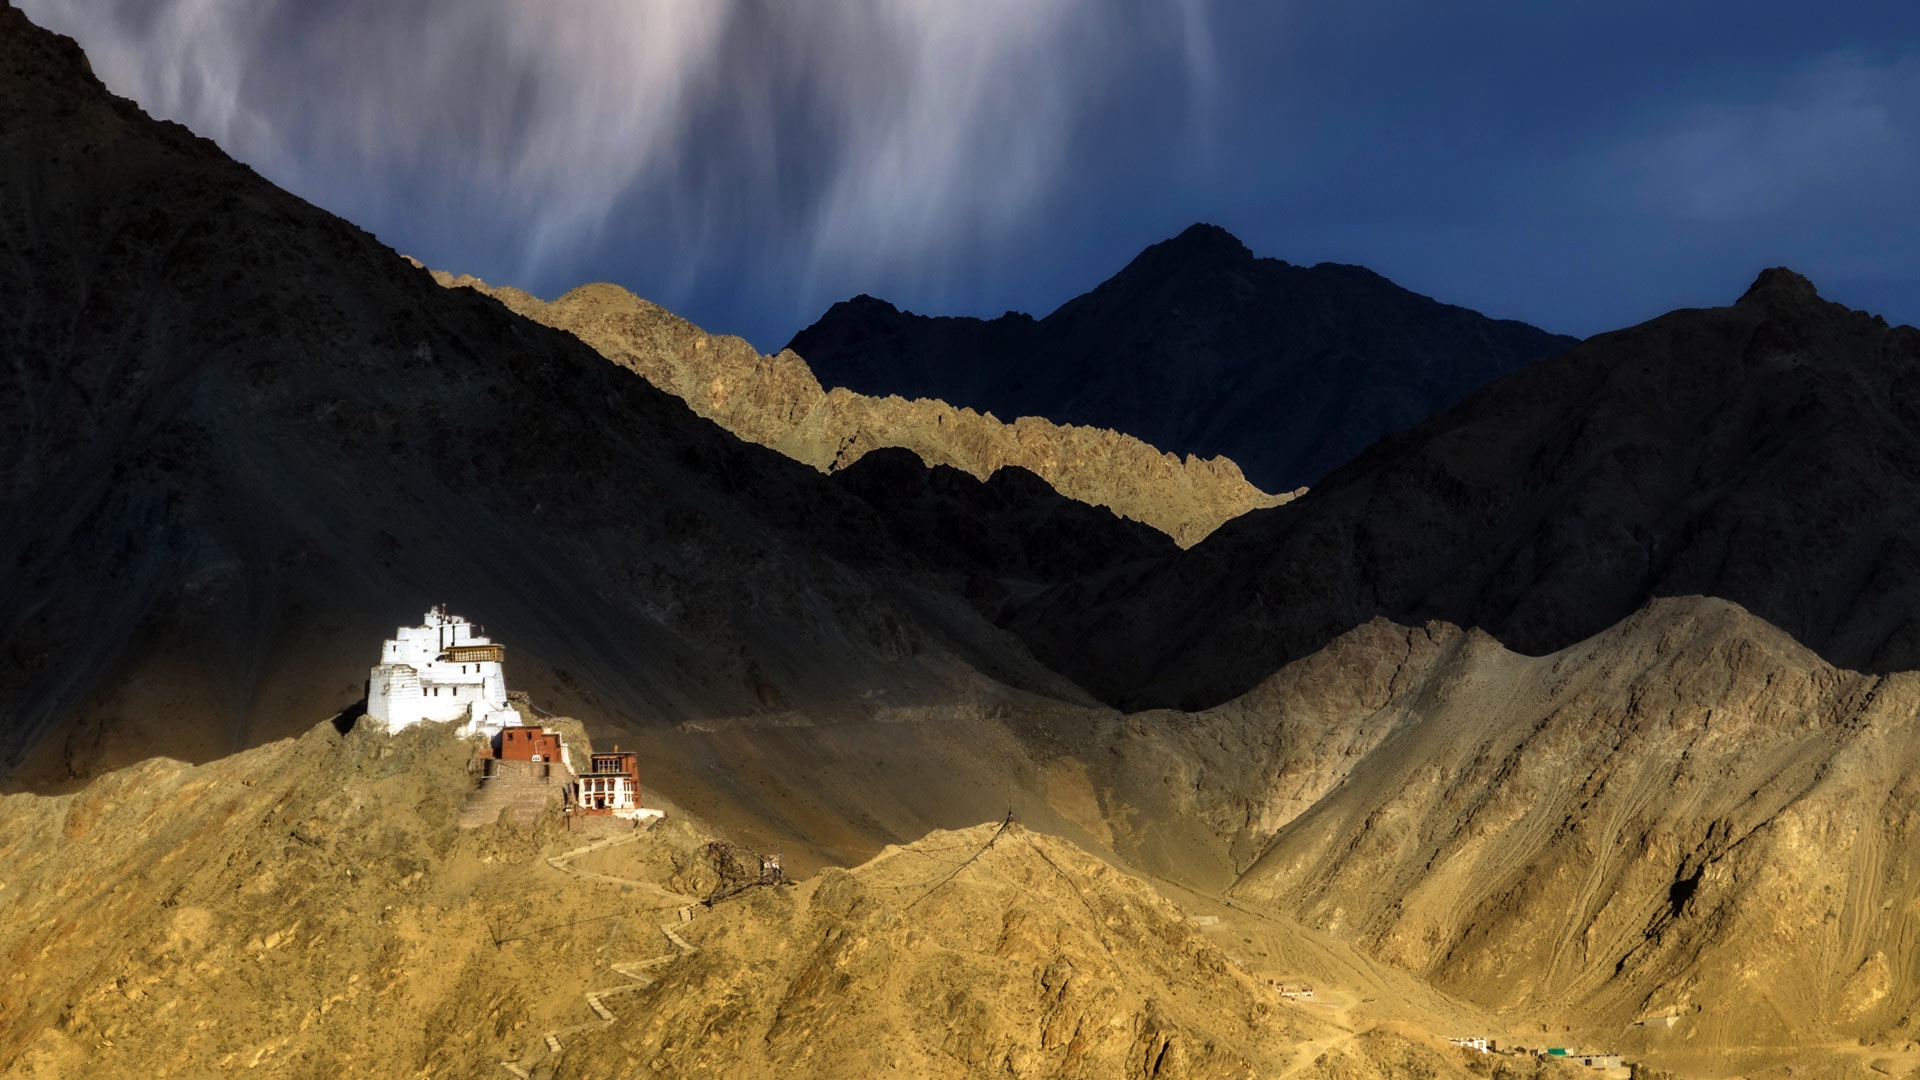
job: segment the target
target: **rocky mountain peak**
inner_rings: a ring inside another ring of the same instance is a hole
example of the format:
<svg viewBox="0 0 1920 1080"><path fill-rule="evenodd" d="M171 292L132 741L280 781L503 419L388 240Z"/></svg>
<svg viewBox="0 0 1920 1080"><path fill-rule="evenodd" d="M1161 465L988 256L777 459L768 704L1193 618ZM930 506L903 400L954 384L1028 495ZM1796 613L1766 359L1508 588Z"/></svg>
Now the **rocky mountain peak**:
<svg viewBox="0 0 1920 1080"><path fill-rule="evenodd" d="M1786 267L1771 267L1761 271L1755 281L1740 299L1739 303L1775 306L1819 302L1821 298L1815 285L1810 279Z"/></svg>
<svg viewBox="0 0 1920 1080"><path fill-rule="evenodd" d="M1147 247L1118 274L1095 292L1111 292L1117 289L1129 296L1138 296L1142 289L1151 290L1171 283L1209 278L1213 274L1232 271L1251 265L1257 258L1237 237L1219 226L1199 222L1169 239Z"/></svg>
<svg viewBox="0 0 1920 1080"><path fill-rule="evenodd" d="M861 293L837 305L856 312L865 311L871 311L889 314L898 314L900 310L892 304L884 300L865 293Z"/></svg>
<svg viewBox="0 0 1920 1080"><path fill-rule="evenodd" d="M838 304L789 343L825 384L877 396L929 397L1005 417L1043 416L1056 422L1116 430L1175 454L1231 458L1254 484L1270 491L1310 486L1387 432L1405 430L1492 380L1573 345L1575 340L1440 303L1357 267L1305 267L1255 255L1231 233L1215 225L1198 224L1144 250L1116 275L1039 320L1011 315L992 320L912 315L866 299Z"/></svg>
<svg viewBox="0 0 1920 1080"><path fill-rule="evenodd" d="M1196 223L1174 237L1148 249L1165 253L1178 253L1189 256L1204 256L1229 261L1247 261L1255 258L1250 249L1229 231L1219 226L1207 223Z"/></svg>

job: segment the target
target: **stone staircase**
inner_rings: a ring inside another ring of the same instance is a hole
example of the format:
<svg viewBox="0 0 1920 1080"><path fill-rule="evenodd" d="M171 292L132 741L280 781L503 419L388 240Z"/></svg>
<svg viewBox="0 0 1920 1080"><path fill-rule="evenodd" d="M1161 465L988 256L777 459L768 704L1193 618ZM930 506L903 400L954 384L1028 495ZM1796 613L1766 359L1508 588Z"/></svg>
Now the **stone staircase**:
<svg viewBox="0 0 1920 1080"><path fill-rule="evenodd" d="M568 776L567 770L558 763L480 759L482 772L477 789L469 795L458 820L460 828L469 829L494 824L504 811L512 823L524 827L533 827L543 815L556 812L563 799Z"/></svg>

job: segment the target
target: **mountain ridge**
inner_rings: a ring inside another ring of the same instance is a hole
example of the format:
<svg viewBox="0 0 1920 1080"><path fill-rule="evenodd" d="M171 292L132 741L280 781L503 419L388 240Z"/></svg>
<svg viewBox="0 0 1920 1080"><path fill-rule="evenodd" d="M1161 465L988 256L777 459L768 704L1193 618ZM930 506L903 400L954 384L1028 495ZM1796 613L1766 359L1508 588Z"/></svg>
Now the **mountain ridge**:
<svg viewBox="0 0 1920 1080"><path fill-rule="evenodd" d="M1144 250L1111 278L1040 319L1015 312L992 319L914 315L869 296L839 303L788 343L826 384L863 392L932 397L1015 416L1046 416L1058 422L1107 426L1177 452L1229 456L1256 483L1272 491L1308 486L1384 435L1415 424L1490 381L1571 345L1575 341L1509 320L1496 320L1413 293L1364 268L1328 263L1309 268L1255 255L1217 226L1198 225Z"/></svg>
<svg viewBox="0 0 1920 1080"><path fill-rule="evenodd" d="M1013 619L1038 652L1109 702L1131 707L1208 704L1237 696L1281 665L1376 615L1480 627L1523 654L1552 652L1623 619L1655 595L1706 594L1734 600L1844 667L1878 672L1920 666L1920 547L1908 539L1920 525L1920 402L1908 387L1920 374L1920 333L1818 298L1810 283L1788 271L1769 271L1735 305L1679 311L1591 339L1560 356L1506 377L1424 424L1374 445L1299 501L1237 519L1183 556L1059 587ZM1128 630L1133 604L1157 612L1154 637Z"/></svg>
<svg viewBox="0 0 1920 1080"><path fill-rule="evenodd" d="M1116 850L1133 863L1168 866L1176 852L1239 904L1282 913L1502 1015L1545 1023L1571 1044L1601 1045L1687 1077L1790 1068L1853 1076L1876 1056L1893 1076L1920 1065L1907 1046L1914 1020L1912 929L1920 871L1908 839L1920 803L1911 777L1920 673L1873 675L1833 668L1779 629L1725 599L1666 596L1592 637L1542 657L1515 653L1481 630L1373 619L1278 672L1245 696L1202 713L1148 711L1107 722L1080 751L1104 800L1129 809L1112 824Z"/></svg>
<svg viewBox="0 0 1920 1080"><path fill-rule="evenodd" d="M862 395L842 388L824 388L803 359L789 350L765 357L740 338L711 334L614 284L580 285L549 303L513 287L493 287L474 277L435 271L435 279L447 287L466 287L494 297L519 314L576 335L610 360L636 372L742 438L776 450L826 473L846 468L872 449L898 446L912 451L928 464L955 467L985 482L1002 468L1019 467L1039 476L1063 495L1156 528L1189 547L1223 523L1251 509L1281 504L1297 493L1271 495L1251 485L1231 459L1173 455L1118 432L1024 416L1012 422L937 400Z"/></svg>

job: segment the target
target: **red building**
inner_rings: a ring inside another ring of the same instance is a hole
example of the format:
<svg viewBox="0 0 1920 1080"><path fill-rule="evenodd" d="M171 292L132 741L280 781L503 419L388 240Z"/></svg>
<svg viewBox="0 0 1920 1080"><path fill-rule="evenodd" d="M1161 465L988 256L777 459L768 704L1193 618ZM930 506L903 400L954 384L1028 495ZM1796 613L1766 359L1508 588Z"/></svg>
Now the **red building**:
<svg viewBox="0 0 1920 1080"><path fill-rule="evenodd" d="M548 763L564 761L564 751L559 733L550 729L520 726L503 728L495 739L494 756L500 760Z"/></svg>

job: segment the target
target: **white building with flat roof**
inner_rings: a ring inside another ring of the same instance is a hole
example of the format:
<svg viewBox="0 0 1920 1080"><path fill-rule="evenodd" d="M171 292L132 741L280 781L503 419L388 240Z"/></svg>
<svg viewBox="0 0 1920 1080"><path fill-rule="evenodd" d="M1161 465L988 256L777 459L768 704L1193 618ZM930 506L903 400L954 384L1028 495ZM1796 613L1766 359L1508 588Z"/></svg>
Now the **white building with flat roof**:
<svg viewBox="0 0 1920 1080"><path fill-rule="evenodd" d="M380 661L369 674L367 712L391 733L420 722L461 722L463 734L493 736L503 728L520 724L519 714L509 706L504 679L504 647L477 633L475 627L461 616L449 615L443 605L428 611L421 626L399 628L395 637L384 642Z"/></svg>

